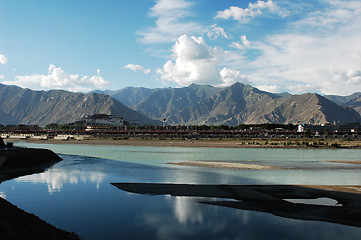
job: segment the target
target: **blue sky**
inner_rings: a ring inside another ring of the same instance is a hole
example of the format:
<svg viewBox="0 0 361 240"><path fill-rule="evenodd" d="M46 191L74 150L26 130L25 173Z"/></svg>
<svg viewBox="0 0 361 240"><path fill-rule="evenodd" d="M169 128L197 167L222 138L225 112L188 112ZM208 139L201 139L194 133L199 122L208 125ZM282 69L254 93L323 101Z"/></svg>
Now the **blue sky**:
<svg viewBox="0 0 361 240"><path fill-rule="evenodd" d="M14 85L37 90L62 89L72 91L88 91L96 89L106 89L117 90L128 86L153 88L160 87L178 87L187 86L193 83L217 86L228 86L236 82L246 83L265 91L298 93L313 92L328 94L348 95L361 89L361 0L305 0L301 1L271 0L257 1L233 0L145 0L129 1L107 0L65 0L59 1L37 0L0 0L0 83Z"/></svg>

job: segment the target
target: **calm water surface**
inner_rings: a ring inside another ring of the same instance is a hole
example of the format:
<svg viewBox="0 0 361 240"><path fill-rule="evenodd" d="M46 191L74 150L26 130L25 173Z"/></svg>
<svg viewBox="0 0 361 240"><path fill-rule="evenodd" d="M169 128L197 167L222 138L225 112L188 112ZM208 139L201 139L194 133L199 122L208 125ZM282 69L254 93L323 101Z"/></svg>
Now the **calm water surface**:
<svg viewBox="0 0 361 240"><path fill-rule="evenodd" d="M143 182L213 184L344 184L361 185L361 168L357 165L328 163L324 162L330 160L360 161L360 150L290 149L231 149L109 146L30 144L22 143L21 146L53 149L64 159L43 173L26 176L3 182L0 186L0 194L15 205L62 229L75 232L83 239L357 239L361 234L361 228L323 222L295 220L275 216L271 214L212 206L198 203L198 198L162 196L153 196L133 194L122 191L109 184L113 182ZM287 170L233 170L179 166L166 164L170 162L190 161L199 160L227 161L281 166Z"/></svg>

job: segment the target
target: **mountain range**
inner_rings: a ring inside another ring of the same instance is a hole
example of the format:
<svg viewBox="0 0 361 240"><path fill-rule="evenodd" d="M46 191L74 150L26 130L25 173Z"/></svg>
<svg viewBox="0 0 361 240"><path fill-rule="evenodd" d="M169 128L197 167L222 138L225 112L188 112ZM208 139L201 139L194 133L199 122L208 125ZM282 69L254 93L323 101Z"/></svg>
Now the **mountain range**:
<svg viewBox="0 0 361 240"><path fill-rule="evenodd" d="M324 96L313 93L298 95L292 95L288 93L276 94L265 92L251 86L240 83L236 83L231 86L219 88L208 85L199 85L193 84L187 87L179 88L158 88L154 89L129 87L116 91L96 91L86 94L69 92L60 90L42 91L34 91L14 86L8 86L0 84L0 124L38 124L42 126L51 123L67 123L74 122L87 115L98 113L111 114L123 117L127 120L136 120L140 124L147 124L160 125L164 118L169 125L187 125L191 124L198 125L227 125L273 123L288 124L309 123L313 124L338 122L342 123L361 122L361 92L345 97L332 95Z"/></svg>
<svg viewBox="0 0 361 240"><path fill-rule="evenodd" d="M51 123L70 123L75 122L88 115L98 114L96 113L111 114L124 117L127 120L135 120L141 124L160 124L160 122L155 120L150 119L143 115L127 107L115 99L106 94L92 93L87 94L79 93L74 93L61 90L41 91L34 91L14 86L7 86L0 83L0 124L6 125L13 124L36 124L42 126Z"/></svg>
<svg viewBox="0 0 361 240"><path fill-rule="evenodd" d="M288 93L275 94L259 90L251 86L240 83L236 83L229 87L219 88L208 85L199 85L193 84L187 87L179 88L163 88L157 89L135 88L127 88L117 91L108 91L106 93L124 103L129 107L153 119L167 119L167 124L179 124L216 125L223 124L228 125L270 123L292 124L303 123L312 123L310 124L341 122L339 123L361 122L360 114L354 108L357 94L342 101L343 97L339 96L323 96L313 93L298 95L292 95Z"/></svg>

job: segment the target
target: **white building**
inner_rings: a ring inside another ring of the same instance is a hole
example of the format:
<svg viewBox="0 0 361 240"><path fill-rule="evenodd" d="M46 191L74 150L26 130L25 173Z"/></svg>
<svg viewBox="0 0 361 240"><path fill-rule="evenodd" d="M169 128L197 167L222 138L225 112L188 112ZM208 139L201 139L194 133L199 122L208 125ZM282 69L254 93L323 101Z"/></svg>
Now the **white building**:
<svg viewBox="0 0 361 240"><path fill-rule="evenodd" d="M82 119L82 120L86 121L86 125L88 126L95 125L113 125L120 126L124 125L124 118L120 117L117 117L113 115L101 114L93 114L95 115L88 116Z"/></svg>

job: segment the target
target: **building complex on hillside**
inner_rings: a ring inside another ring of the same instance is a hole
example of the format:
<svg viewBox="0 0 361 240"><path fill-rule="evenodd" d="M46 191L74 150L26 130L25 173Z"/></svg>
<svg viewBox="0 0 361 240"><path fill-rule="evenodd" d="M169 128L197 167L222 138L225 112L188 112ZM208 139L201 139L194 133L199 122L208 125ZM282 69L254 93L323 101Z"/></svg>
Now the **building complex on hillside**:
<svg viewBox="0 0 361 240"><path fill-rule="evenodd" d="M106 129L116 129L120 127L125 125L125 121L123 117L117 117L113 115L101 114L94 114L81 119L81 121L85 121L86 129L84 130L88 131Z"/></svg>

